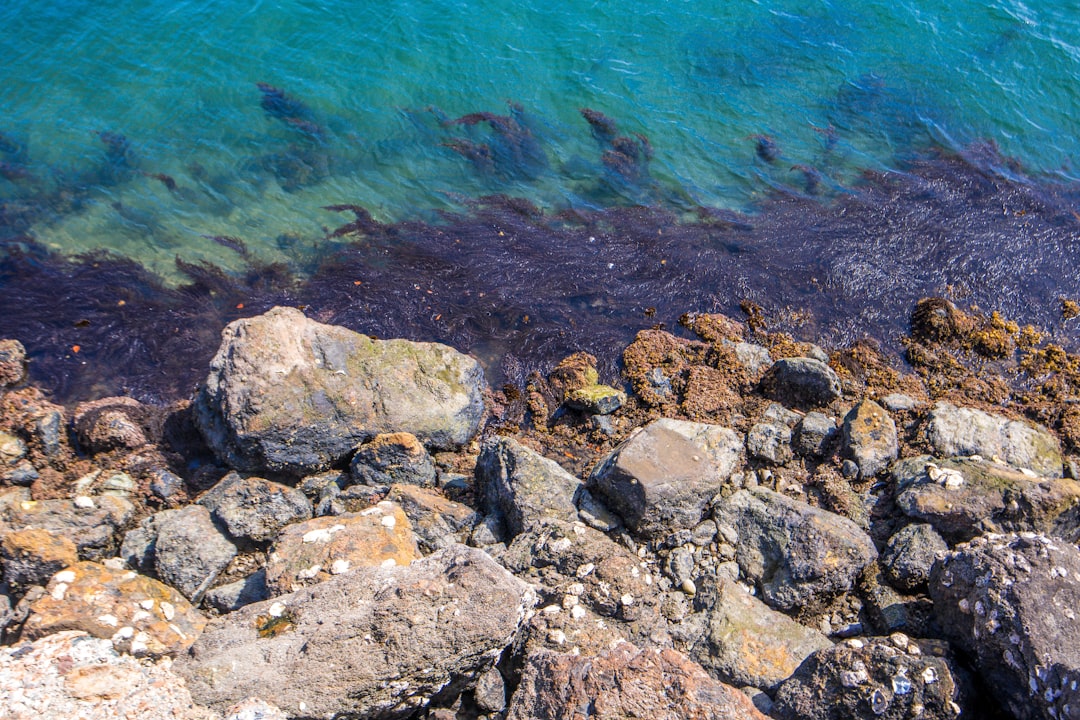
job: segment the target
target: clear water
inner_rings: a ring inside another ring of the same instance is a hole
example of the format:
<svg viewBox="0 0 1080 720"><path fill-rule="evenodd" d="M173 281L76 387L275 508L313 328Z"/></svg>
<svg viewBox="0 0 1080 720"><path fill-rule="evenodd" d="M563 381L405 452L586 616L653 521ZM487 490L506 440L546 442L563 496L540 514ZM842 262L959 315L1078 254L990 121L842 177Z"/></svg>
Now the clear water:
<svg viewBox="0 0 1080 720"><path fill-rule="evenodd" d="M69 253L104 248L135 258L168 277L176 256L239 268L242 259L211 236L241 237L258 258L302 264L326 251L325 230L347 220L322 206L356 202L383 220L430 216L433 210L459 207L460 197L496 192L525 196L550 209L618 202L659 202L743 208L777 185L797 185L796 165L813 166L835 190L850 185L862 168L887 166L930 143L956 147L987 138L1034 170L1071 177L1080 139L1075 122L1080 91L1080 2L1006 0L984 3L880 0L765 0L612 2L608 0L350 3L339 0L55 0L7 0L0 7L0 132L15 145L6 155L32 178L0 181L0 198L11 201L48 197L50 207L29 230L40 242ZM508 114L507 100L520 104L542 152L542 162L486 175L445 145L456 137L491 140L486 125L441 127L433 107L451 118L478 111ZM595 192L605 171L597 144L579 113L586 106L616 119L622 132L645 134L654 149L648 187ZM318 142L264 111L256 82L273 84L310 108L307 117L321 128ZM99 132L120 133L131 143L125 173L102 173L105 151ZM783 157L771 165L755 155L755 135L773 137ZM301 180L282 171L300 148L308 165ZM156 174L174 179L173 191Z"/></svg>

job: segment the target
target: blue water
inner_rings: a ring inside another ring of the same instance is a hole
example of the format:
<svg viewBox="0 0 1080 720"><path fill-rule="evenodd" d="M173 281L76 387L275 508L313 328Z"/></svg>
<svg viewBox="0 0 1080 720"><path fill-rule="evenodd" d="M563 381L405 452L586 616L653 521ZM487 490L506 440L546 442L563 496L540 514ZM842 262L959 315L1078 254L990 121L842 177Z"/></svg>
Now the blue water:
<svg viewBox="0 0 1080 720"><path fill-rule="evenodd" d="M1076 120L1080 90L1080 2L998 0L990 3L778 0L707 2L510 1L352 3L329 0L114 0L7 0L0 8L0 121L8 179L0 179L0 200L36 207L28 234L50 247L70 253L102 248L135 258L168 277L176 256L240 268L243 258L211 236L237 236L261 259L302 265L327 251L326 231L345 220L322 206L341 203L361 204L382 220L430 216L435 210L460 208L462 198L500 192L527 197L546 209L638 202L745 208L776 187L799 187L799 164L819 171L829 192L843 193L865 168L891 167L928 146L958 147L988 138L1031 170L1073 179L1080 141ZM486 173L446 146L458 137L500 149L488 124L443 126L443 120L479 111L510 115L508 100L521 106L517 118L535 143L526 162L500 160ZM600 160L601 150L579 112L585 106L615 119L622 134L647 136L654 153L642 182L622 183ZM312 134L261 108L260 81L280 89L300 104ZM103 131L126 137L121 166L107 157ZM757 136L769 136L781 156L772 164L756 155Z"/></svg>

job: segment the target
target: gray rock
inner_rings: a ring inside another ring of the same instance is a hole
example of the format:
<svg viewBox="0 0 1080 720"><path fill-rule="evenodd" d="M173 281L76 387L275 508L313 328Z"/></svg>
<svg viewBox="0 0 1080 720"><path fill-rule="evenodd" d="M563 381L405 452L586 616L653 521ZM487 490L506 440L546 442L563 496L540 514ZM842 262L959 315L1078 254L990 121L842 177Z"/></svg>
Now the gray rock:
<svg viewBox="0 0 1080 720"><path fill-rule="evenodd" d="M196 421L209 445L222 460L237 470L302 475L323 470L347 456L361 441L380 433L406 431L437 448L450 448L465 443L475 434L483 413L483 371L475 360L443 345L399 340L379 341L351 331L310 321L299 310L277 307L261 316L232 322L222 332L222 343L194 403Z"/></svg>
<svg viewBox="0 0 1080 720"><path fill-rule="evenodd" d="M150 491L158 498L167 503L175 502L181 500L184 487L184 481L178 476L170 471L163 469L157 469L150 472L151 480L149 487Z"/></svg>
<svg viewBox="0 0 1080 720"><path fill-rule="evenodd" d="M841 396L841 385L838 376L827 364L817 359L803 357L781 359L772 365L761 380L761 387L766 396L779 401L788 406L803 408L825 406Z"/></svg>
<svg viewBox="0 0 1080 720"><path fill-rule="evenodd" d="M881 404L891 412L896 412L907 411L915 409L919 404L915 399L908 395L900 393L893 393L882 398Z"/></svg>
<svg viewBox="0 0 1080 720"><path fill-rule="evenodd" d="M588 480L588 489L608 507L622 517L626 525L644 538L665 535L674 529L691 528L698 524L710 499L721 490L742 461L743 440L734 430L719 426L660 418L632 435L596 466Z"/></svg>
<svg viewBox="0 0 1080 720"><path fill-rule="evenodd" d="M900 633L888 637L850 640L816 652L783 684L775 695L772 715L779 720L906 720L912 718L931 720L952 720L960 715L961 686L957 681L948 661L944 658L923 652L916 643Z"/></svg>
<svg viewBox="0 0 1080 720"><path fill-rule="evenodd" d="M116 531L127 524L134 512L133 504L125 498L110 496L102 496L91 498L80 498L76 501L65 499L51 499L28 503L0 503L0 536L11 530L31 528L44 529L71 540L76 546L81 559L98 560L114 556L117 550Z"/></svg>
<svg viewBox="0 0 1080 720"><path fill-rule="evenodd" d="M622 526L622 520L610 511L605 505L597 500L583 485L578 491L575 497L579 518L591 527L602 532L610 532Z"/></svg>
<svg viewBox="0 0 1080 720"><path fill-rule="evenodd" d="M211 622L187 654L174 664L174 670L184 677L195 701L220 711L252 694L278 706L290 717L330 717L338 714L360 717L398 718L413 715L439 693L450 696L473 685L512 639L535 600L534 591L501 568L485 552L457 545L403 567L358 569L277 599L247 606Z"/></svg>
<svg viewBox="0 0 1080 720"><path fill-rule="evenodd" d="M708 606L707 630L688 655L707 669L713 677L737 686L749 685L771 691L791 675L807 656L820 649L831 647L832 643L820 632L806 627L769 607L735 583L720 579L700 589L694 602Z"/></svg>
<svg viewBox="0 0 1080 720"><path fill-rule="evenodd" d="M164 510L145 518L134 528L125 533L123 541L121 545L120 554L129 567L144 575L153 575L156 571L156 543L160 521L180 511L176 510Z"/></svg>
<svg viewBox="0 0 1080 720"><path fill-rule="evenodd" d="M744 575L760 586L763 599L773 607L786 610L814 605L851 588L860 571L878 556L870 537L849 519L811 506L762 487L737 491L713 507L718 526L734 528L739 535L736 558Z"/></svg>
<svg viewBox="0 0 1080 720"><path fill-rule="evenodd" d="M64 422L63 415L57 410L50 410L35 422L34 430L43 452L48 457L55 457L60 454L64 441Z"/></svg>
<svg viewBox="0 0 1080 720"><path fill-rule="evenodd" d="M527 530L536 528L544 519L577 520L577 510L574 504L574 495L581 483L555 462L522 445L512 438L495 437L483 442L476 466L477 489L482 509L488 514L503 519L507 540Z"/></svg>
<svg viewBox="0 0 1080 720"><path fill-rule="evenodd" d="M0 477L13 485L27 487L31 486L40 476L36 468L27 460L20 460L12 467L4 472Z"/></svg>
<svg viewBox="0 0 1080 720"><path fill-rule="evenodd" d="M204 597L206 605L215 609L222 613L232 612L247 605L265 600L271 595L267 586L265 569L261 568L247 577L240 580L213 588L207 591Z"/></svg>
<svg viewBox="0 0 1080 720"><path fill-rule="evenodd" d="M735 352L736 358L747 370L753 377L765 372L774 362L767 348L760 345L744 342L732 343ZM725 345L731 341L724 341Z"/></svg>
<svg viewBox="0 0 1080 720"><path fill-rule="evenodd" d="M971 458L933 459L926 455L902 460L895 464L891 474L897 490L896 503L908 516L929 523L950 543L966 541L984 532L1031 530L1056 534L1073 539L1080 533L1080 483L1070 479L1037 477L1002 464Z"/></svg>
<svg viewBox="0 0 1080 720"><path fill-rule="evenodd" d="M948 552L948 547L945 541L929 524L918 523L908 525L891 536L880 558L880 563L889 581L899 589L909 591L924 590L934 563Z"/></svg>
<svg viewBox="0 0 1080 720"><path fill-rule="evenodd" d="M866 399L861 402L845 416L842 427L843 448L844 454L852 459L859 467L859 476L864 479L873 477L886 468L898 456L898 443L896 425L886 410L872 400Z"/></svg>
<svg viewBox="0 0 1080 720"><path fill-rule="evenodd" d="M197 605L203 594L237 554L237 549L213 522L209 511L201 505L192 505L171 513L157 522L157 535L154 547L155 566L157 577L178 590Z"/></svg>
<svg viewBox="0 0 1080 720"><path fill-rule="evenodd" d="M505 683L501 674L498 669L493 667L480 675L477 681L474 691L474 698L477 705L482 711L490 713L500 713L506 708L506 692Z"/></svg>
<svg viewBox="0 0 1080 720"><path fill-rule="evenodd" d="M380 434L359 446L349 466L354 483L385 486L401 483L428 486L435 485L437 477L435 466L430 455L416 437L410 433L401 432Z"/></svg>
<svg viewBox="0 0 1080 720"><path fill-rule="evenodd" d="M801 455L813 457L824 457L829 451L831 446L839 431L833 419L820 412L811 411L804 416L797 427L794 439L794 447Z"/></svg>
<svg viewBox="0 0 1080 720"><path fill-rule="evenodd" d="M989 460L997 458L1015 467L1026 468L1046 477L1061 477L1063 472L1063 458L1057 438L1046 429L971 408L961 408L945 402L938 402L927 418L926 429L927 437L939 457L980 455Z"/></svg>
<svg viewBox="0 0 1080 720"><path fill-rule="evenodd" d="M259 543L273 539L284 526L309 519L313 516L312 504L300 490L256 477L245 478L234 472L227 475L199 499L199 504L208 509L212 518L226 530L233 539L249 539Z"/></svg>
<svg viewBox="0 0 1080 720"><path fill-rule="evenodd" d="M1074 545L1036 534L982 536L950 553L934 567L929 586L939 624L949 638L971 657L988 688L1018 720L1080 718L1080 597L1080 553Z"/></svg>
<svg viewBox="0 0 1080 720"><path fill-rule="evenodd" d="M791 460L793 455L791 445L792 432L788 426L779 422L772 421L755 423L747 433L746 442L747 452L752 458L768 462L774 465L782 465Z"/></svg>

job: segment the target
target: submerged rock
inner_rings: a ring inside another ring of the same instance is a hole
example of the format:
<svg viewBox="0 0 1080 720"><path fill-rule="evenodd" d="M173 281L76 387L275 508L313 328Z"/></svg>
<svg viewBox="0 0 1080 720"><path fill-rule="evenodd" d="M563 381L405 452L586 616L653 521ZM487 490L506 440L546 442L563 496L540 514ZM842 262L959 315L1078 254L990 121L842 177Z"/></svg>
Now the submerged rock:
<svg viewBox="0 0 1080 720"><path fill-rule="evenodd" d="M396 340L380 341L348 330L311 321L296 309L277 307L258 317L235 321L222 330L222 343L194 405L196 420L209 445L222 460L237 470L296 475L315 473L346 457L361 442L379 433L409 432L436 448L449 448L463 444L475 434L484 411L482 370L475 360L444 345Z"/></svg>
<svg viewBox="0 0 1080 720"><path fill-rule="evenodd" d="M1063 460L1058 439L1045 429L971 408L958 407L946 402L938 402L931 411L926 422L926 435L939 457L980 455L988 459L997 458L1014 467L1029 469L1042 476L1057 478L1062 476Z"/></svg>

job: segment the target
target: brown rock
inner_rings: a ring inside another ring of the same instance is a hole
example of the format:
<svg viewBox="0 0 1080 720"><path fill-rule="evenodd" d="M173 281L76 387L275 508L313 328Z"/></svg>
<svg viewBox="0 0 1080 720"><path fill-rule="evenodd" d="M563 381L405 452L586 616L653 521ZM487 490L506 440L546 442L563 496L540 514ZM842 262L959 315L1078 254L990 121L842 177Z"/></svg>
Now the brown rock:
<svg viewBox="0 0 1080 720"><path fill-rule="evenodd" d="M65 630L81 630L99 638L110 639L118 650L134 655L155 657L177 654L191 645L202 631L206 623L205 618L177 591L155 580L124 569L115 569L95 562L80 562L54 575L46 588L46 593L31 605L30 615L22 629L21 637L27 641Z"/></svg>
<svg viewBox="0 0 1080 720"><path fill-rule="evenodd" d="M24 347L19 341L10 339L0 340L0 387L11 387L20 383L25 379L26 371L26 352Z"/></svg>
<svg viewBox="0 0 1080 720"><path fill-rule="evenodd" d="M11 532L4 536L0 548L0 554L3 558L3 576L6 583L16 590L23 589L32 585L43 585L57 572L78 562L77 548L71 540L47 530L31 528Z"/></svg>
<svg viewBox="0 0 1080 720"><path fill-rule="evenodd" d="M267 585L272 594L292 592L305 586L320 582L358 567L387 567L408 565L421 556L411 525L401 507L391 502L383 501L361 512L316 518L287 527L277 539L267 562Z"/></svg>
<svg viewBox="0 0 1080 720"><path fill-rule="evenodd" d="M48 530L75 543L80 556L85 559L95 560L113 556L116 549L115 531L130 519L135 507L128 500L115 496L101 496L72 499L55 499L36 501L12 497L10 502L0 503L0 534L19 529L35 528Z"/></svg>
<svg viewBox="0 0 1080 720"><path fill-rule="evenodd" d="M426 553L466 540L478 518L477 514L472 508L449 499L436 490L405 484L392 485L386 499L400 505L411 523L421 549Z"/></svg>
<svg viewBox="0 0 1080 720"><path fill-rule="evenodd" d="M82 446L93 452L102 452L115 449L134 449L147 444L148 438L142 426L152 412L150 408L129 397L110 397L80 404L76 409L73 418L74 428Z"/></svg>

